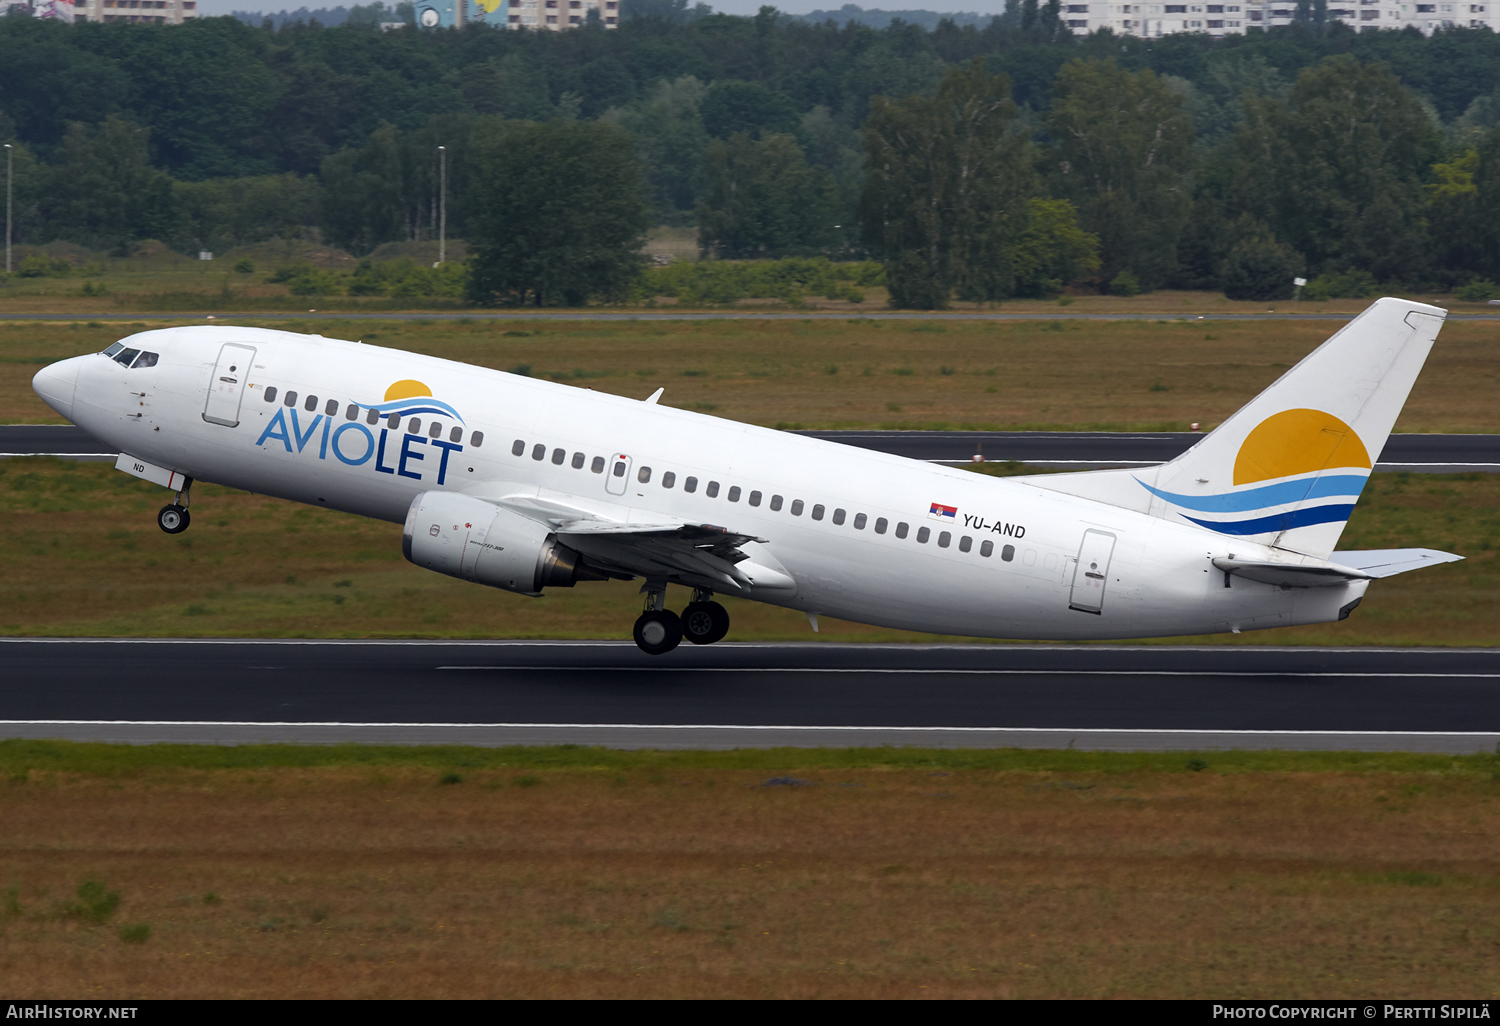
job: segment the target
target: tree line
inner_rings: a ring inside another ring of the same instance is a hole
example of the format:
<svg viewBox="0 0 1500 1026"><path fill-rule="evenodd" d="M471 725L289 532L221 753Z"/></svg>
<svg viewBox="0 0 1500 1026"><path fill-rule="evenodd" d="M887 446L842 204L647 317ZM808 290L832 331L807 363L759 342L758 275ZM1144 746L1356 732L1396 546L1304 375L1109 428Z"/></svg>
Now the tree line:
<svg viewBox="0 0 1500 1026"><path fill-rule="evenodd" d="M563 197L590 160L602 160L612 176L594 195L631 208L614 220L616 235L653 223L696 225L704 255L732 259L802 256L883 260L894 301L915 306L1048 294L1071 282L1124 292L1170 286L1222 289L1244 298L1272 298L1298 273L1444 288L1500 275L1497 233L1484 231L1500 201L1500 40L1487 30L1361 33L1310 23L1219 40L1189 34L1156 40L1068 36L1033 2L987 26L808 24L765 8L754 19L714 15L676 0L641 0L619 30L558 33L377 31L367 26L255 28L225 17L175 27L61 24L0 18L0 136L16 141L18 240L66 238L100 249L156 237L185 252L222 249L313 229L359 255L387 241L433 237L437 226L439 145L449 156L449 234L476 240L525 194L575 216ZM511 159L505 143L532 131L540 141L530 162ZM546 285L547 303L570 293ZM619 294L618 280L591 293Z"/></svg>

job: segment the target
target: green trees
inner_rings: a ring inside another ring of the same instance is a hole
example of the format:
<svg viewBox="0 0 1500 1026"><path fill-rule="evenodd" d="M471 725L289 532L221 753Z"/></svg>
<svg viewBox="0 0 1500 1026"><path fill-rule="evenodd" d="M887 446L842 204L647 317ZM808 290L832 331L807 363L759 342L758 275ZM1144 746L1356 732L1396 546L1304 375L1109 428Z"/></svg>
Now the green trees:
<svg viewBox="0 0 1500 1026"><path fill-rule="evenodd" d="M95 130L78 122L70 125L50 175L50 189L42 204L46 218L60 237L94 248L116 248L134 240L167 237L174 227L171 178L150 164L148 145L150 130L113 116Z"/></svg>
<svg viewBox="0 0 1500 1026"><path fill-rule="evenodd" d="M468 195L472 276L468 298L480 304L582 305L591 298L622 299L641 272L640 247L651 221L633 138L609 124L555 121L543 124L489 123L477 136L470 151L471 176L476 184Z"/></svg>
<svg viewBox="0 0 1500 1026"><path fill-rule="evenodd" d="M1349 57L1335 57L1301 74L1284 101L1260 98L1247 102L1247 114L1234 139L1234 173L1226 192L1226 217L1246 212L1267 223L1278 239L1301 253L1314 274L1356 266L1370 271L1380 280L1415 280L1422 276L1427 255L1423 179L1441 151L1441 139L1416 97L1403 88L1387 67L1361 64Z"/></svg>
<svg viewBox="0 0 1500 1026"><path fill-rule="evenodd" d="M808 166L793 135L771 134L758 141L737 132L728 139L712 142L707 149L704 166L705 190L698 207L699 241L704 254L723 259L775 257L814 252L822 248L836 232L826 175Z"/></svg>
<svg viewBox="0 0 1500 1026"><path fill-rule="evenodd" d="M1145 290L1164 285L1175 271L1177 243L1191 207L1190 176L1193 159L1193 128L1180 100L1149 70L1133 73L1118 67L1113 59L1072 61L1059 71L1045 123L1050 140L1047 153L1049 183L1054 195L1073 201L1082 227L1100 237L1101 278L1109 283L1124 272L1131 272Z"/></svg>
<svg viewBox="0 0 1500 1026"><path fill-rule="evenodd" d="M963 299L996 300L1010 294L1014 282L1013 245L1027 223L1027 202L1036 187L1029 140L1017 130L1018 109L1009 97L1010 82L1004 75L989 75L977 61L948 73L934 97L913 96L897 103L877 96L865 127L867 174L863 206L866 240L883 255L892 305L924 309L944 309L955 292Z"/></svg>

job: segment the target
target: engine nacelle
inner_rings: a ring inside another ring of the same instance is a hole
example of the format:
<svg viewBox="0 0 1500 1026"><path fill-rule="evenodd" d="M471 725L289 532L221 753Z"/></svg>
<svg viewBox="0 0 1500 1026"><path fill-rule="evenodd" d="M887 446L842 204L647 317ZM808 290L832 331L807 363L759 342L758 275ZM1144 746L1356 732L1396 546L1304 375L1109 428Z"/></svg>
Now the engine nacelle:
<svg viewBox="0 0 1500 1026"><path fill-rule="evenodd" d="M452 492L428 491L417 496L410 507L403 532L404 557L418 566L462 579L532 596L538 595L543 587L572 587L577 580L606 579L606 575L583 567L579 553L559 543L547 526L483 500Z"/></svg>

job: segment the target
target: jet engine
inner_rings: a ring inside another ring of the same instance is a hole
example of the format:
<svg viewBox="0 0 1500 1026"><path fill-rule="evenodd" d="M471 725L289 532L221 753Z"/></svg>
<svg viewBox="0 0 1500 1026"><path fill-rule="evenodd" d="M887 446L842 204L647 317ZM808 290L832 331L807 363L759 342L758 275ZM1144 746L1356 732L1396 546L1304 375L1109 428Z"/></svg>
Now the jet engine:
<svg viewBox="0 0 1500 1026"><path fill-rule="evenodd" d="M571 587L579 580L604 580L609 575L585 566L579 553L559 543L547 526L481 499L451 492L429 491L418 495L410 506L403 533L404 557L418 566L469 581L532 596L539 595L543 587Z"/></svg>

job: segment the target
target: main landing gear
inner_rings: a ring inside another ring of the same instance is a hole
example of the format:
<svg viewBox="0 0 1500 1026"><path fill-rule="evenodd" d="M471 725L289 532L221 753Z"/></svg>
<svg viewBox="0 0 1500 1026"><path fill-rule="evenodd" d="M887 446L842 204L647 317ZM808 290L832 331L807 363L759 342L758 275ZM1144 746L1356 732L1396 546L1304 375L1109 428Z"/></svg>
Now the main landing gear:
<svg viewBox="0 0 1500 1026"><path fill-rule="evenodd" d="M191 521L188 505L189 500L188 489L186 488L176 493L174 502L163 507L158 513L158 526L167 534L179 534L187 530Z"/></svg>
<svg viewBox="0 0 1500 1026"><path fill-rule="evenodd" d="M684 638L695 644L711 644L724 638L729 628L729 616L723 606L711 600L712 592L705 589L695 589L693 599L680 616L665 608L665 582L650 581L641 589L646 595L645 610L635 623L633 634L636 643L646 654L659 655L672 651Z"/></svg>

